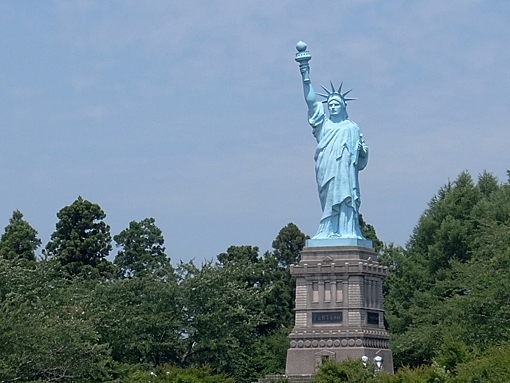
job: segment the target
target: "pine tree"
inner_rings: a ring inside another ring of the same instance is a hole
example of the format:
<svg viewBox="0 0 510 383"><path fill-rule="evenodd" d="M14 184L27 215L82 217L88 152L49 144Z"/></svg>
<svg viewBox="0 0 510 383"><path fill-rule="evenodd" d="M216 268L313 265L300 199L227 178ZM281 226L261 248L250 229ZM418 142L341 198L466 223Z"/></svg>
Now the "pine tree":
<svg viewBox="0 0 510 383"><path fill-rule="evenodd" d="M129 227L113 237L118 247L121 246L123 249L119 251L114 261L119 268L119 275L121 278L145 275L150 274L170 265L170 259L166 257L165 253L164 240L162 232L155 224L155 218L147 218L139 222L134 221L130 222Z"/></svg>
<svg viewBox="0 0 510 383"><path fill-rule="evenodd" d="M100 206L85 200L81 196L71 204L61 209L57 214L59 220L56 225L56 230L51 236L51 240L47 245L44 254L59 260L64 267L71 275L84 274L93 274L98 271L102 274L108 274L114 271L113 265L105 259L111 249L111 243L110 228L103 220L106 216Z"/></svg>
<svg viewBox="0 0 510 383"><path fill-rule="evenodd" d="M5 233L1 236L0 243L0 257L11 260L23 258L29 260L36 260L35 251L41 244L41 240L37 236L37 231L26 221L22 219L23 215L19 210L15 210L9 221L9 225L5 226Z"/></svg>

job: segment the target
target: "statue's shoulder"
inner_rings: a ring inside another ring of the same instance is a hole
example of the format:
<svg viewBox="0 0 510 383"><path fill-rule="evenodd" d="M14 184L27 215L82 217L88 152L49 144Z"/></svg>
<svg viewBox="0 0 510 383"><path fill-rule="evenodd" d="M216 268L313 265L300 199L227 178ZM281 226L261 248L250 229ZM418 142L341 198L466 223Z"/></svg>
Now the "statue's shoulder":
<svg viewBox="0 0 510 383"><path fill-rule="evenodd" d="M351 129L355 129L359 130L360 129L358 125L353 121L348 119L347 119L343 121L342 120L341 125L345 128Z"/></svg>

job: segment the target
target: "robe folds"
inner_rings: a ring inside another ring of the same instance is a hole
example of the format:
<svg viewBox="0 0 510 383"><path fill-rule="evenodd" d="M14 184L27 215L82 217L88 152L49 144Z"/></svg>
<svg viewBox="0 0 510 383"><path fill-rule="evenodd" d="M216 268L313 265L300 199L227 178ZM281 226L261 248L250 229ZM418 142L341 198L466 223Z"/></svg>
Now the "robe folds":
<svg viewBox="0 0 510 383"><path fill-rule="evenodd" d="M312 127L312 132L318 143L315 154L315 166L316 178L321 206L323 212L319 229L314 239L323 238L363 238L359 229L358 214L361 201L359 188L358 173L366 167L368 160L368 149L362 139L358 125L347 119L337 123L332 122L326 115L322 103L318 103L316 108L309 117L309 122ZM358 145L360 141L366 153L365 157L359 156Z"/></svg>

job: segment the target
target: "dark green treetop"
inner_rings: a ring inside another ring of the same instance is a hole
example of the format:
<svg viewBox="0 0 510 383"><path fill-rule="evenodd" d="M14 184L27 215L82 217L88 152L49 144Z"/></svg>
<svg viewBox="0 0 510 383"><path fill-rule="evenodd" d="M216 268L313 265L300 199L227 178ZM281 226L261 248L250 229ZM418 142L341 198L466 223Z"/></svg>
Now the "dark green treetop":
<svg viewBox="0 0 510 383"><path fill-rule="evenodd" d="M59 220L56 225L56 229L45 249L44 254L52 258L58 259L67 271L72 275L84 273L89 275L95 271L101 274L108 274L113 272L112 264L105 259L111 249L111 242L110 227L103 220L106 216L100 206L85 200L80 196L72 204L61 209L57 214Z"/></svg>
<svg viewBox="0 0 510 383"><path fill-rule="evenodd" d="M372 241L374 249L379 253L380 253L383 248L383 242L377 237L376 232L374 226L369 224L365 222L361 214L359 214L359 223L360 229L362 233L365 238Z"/></svg>
<svg viewBox="0 0 510 383"><path fill-rule="evenodd" d="M290 223L281 229L278 235L272 243L274 257L277 259L281 266L285 268L292 264L297 264L300 260L300 252L305 245L305 242L309 237L302 233L296 225L292 223Z"/></svg>
<svg viewBox="0 0 510 383"><path fill-rule="evenodd" d="M37 231L26 221L22 219L23 215L19 210L15 210L9 221L9 225L5 226L5 233L1 236L0 243L0 257L13 260L22 258L29 260L36 260L35 251L41 244L41 240L37 236Z"/></svg>
<svg viewBox="0 0 510 383"><path fill-rule="evenodd" d="M147 218L139 222L134 221L130 222L129 227L113 237L117 247L122 246L123 250L119 251L114 261L119 268L119 275L121 278L138 276L155 272L170 265L170 259L166 257L165 253L164 240L162 232L155 224L155 218Z"/></svg>
<svg viewBox="0 0 510 383"><path fill-rule="evenodd" d="M253 247L249 245L237 246L232 245L228 248L226 253L220 253L217 257L218 261L223 265L230 263L237 263L245 261L251 263L258 263L260 259L258 254L260 249L257 246Z"/></svg>

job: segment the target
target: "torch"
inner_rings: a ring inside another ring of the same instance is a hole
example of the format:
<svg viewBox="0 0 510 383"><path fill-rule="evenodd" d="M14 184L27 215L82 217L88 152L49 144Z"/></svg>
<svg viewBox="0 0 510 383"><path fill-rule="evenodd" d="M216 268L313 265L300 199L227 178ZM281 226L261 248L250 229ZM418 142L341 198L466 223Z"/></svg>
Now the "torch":
<svg viewBox="0 0 510 383"><path fill-rule="evenodd" d="M307 51L306 52L307 46L307 44L302 41L299 41L296 46L298 53L296 53L295 61L299 63L301 68L302 67L307 67L308 63L311 59L312 58L311 54ZM306 83L308 83L311 81L308 77L308 73L306 73L305 78L302 80Z"/></svg>

